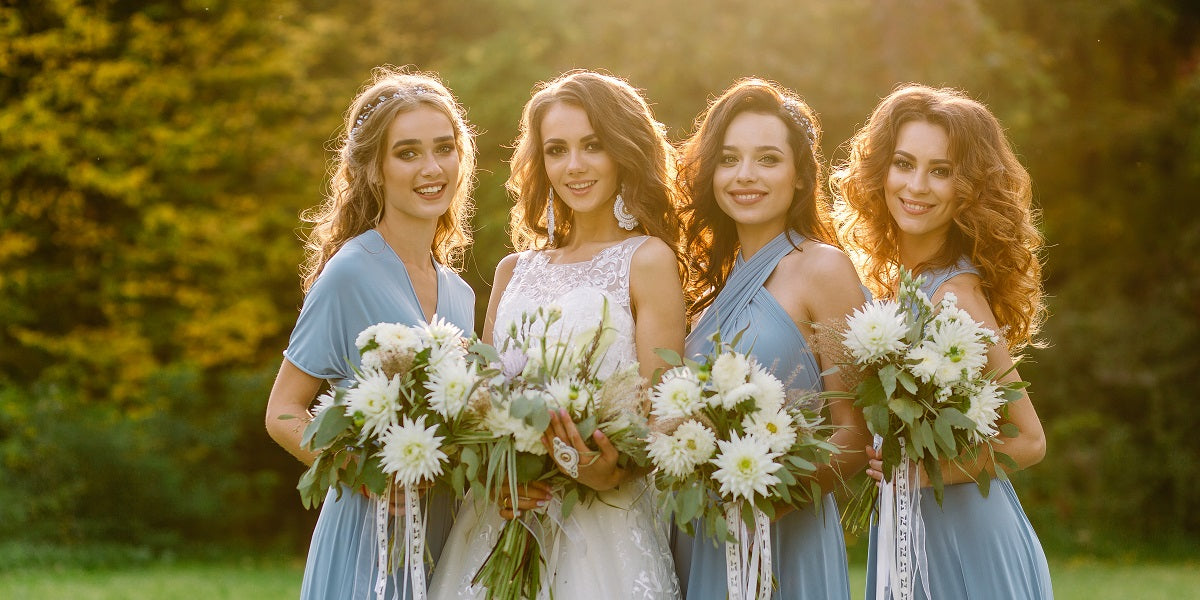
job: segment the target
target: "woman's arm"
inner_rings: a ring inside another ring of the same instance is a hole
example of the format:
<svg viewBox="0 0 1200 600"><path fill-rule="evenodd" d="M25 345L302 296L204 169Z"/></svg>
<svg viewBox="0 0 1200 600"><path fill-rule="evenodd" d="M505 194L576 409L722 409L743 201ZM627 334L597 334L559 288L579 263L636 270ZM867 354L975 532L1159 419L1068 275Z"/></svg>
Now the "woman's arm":
<svg viewBox="0 0 1200 600"><path fill-rule="evenodd" d="M301 447L303 431L312 418L308 411L309 406L322 386L322 380L302 371L285 358L271 390L265 416L266 429L275 442L306 465L312 465L318 453ZM284 416L293 418L281 419Z"/></svg>
<svg viewBox="0 0 1200 600"><path fill-rule="evenodd" d="M510 254L501 260L497 266L490 295L481 337L482 341L487 344L492 344L497 309L499 303L508 284L511 280L518 258L518 254Z"/></svg>
<svg viewBox="0 0 1200 600"><path fill-rule="evenodd" d="M1015 424L1019 430L1016 437L1008 438L1001 435L992 442L994 450L1006 454L1012 458L1020 470L1038 464L1045 456L1046 442L1043 428L1035 409L1027 394L1023 392L1020 398L1007 404L1008 414L1006 421ZM980 280L975 274L961 274L950 279L937 290L933 299L935 306L948 293L955 293L958 307L965 310L974 320L1000 334L1000 329L983 293ZM973 482L976 475L984 469L995 476L996 466L990 454L982 451L977 459L968 463L953 463L947 460L942 461L941 468L944 484L951 484ZM998 381L1009 382L1021 380L1016 369L1008 370L1015 364L1005 345L1002 341L989 349L985 371L1000 373L1009 372Z"/></svg>

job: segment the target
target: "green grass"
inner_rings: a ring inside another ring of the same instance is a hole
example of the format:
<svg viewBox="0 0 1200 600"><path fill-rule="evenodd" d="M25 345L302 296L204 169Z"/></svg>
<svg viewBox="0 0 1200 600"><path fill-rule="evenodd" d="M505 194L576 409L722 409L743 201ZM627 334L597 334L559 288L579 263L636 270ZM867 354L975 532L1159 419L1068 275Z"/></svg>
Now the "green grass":
<svg viewBox="0 0 1200 600"><path fill-rule="evenodd" d="M190 600L195 598L241 600L295 599L298 595L303 566L302 559L225 561L155 561L130 567L111 567L95 568L40 566L0 571L0 598L16 600L69 598L75 600ZM1134 563L1088 559L1055 559L1050 566L1057 600L1143 600L1200 598L1200 562ZM862 599L865 567L860 563L851 566L852 598Z"/></svg>

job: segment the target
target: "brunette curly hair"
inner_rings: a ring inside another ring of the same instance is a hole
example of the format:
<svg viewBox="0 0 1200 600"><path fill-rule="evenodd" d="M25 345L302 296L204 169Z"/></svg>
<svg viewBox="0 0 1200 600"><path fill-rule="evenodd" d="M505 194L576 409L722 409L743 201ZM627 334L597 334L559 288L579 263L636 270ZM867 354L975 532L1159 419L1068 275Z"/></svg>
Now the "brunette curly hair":
<svg viewBox="0 0 1200 600"><path fill-rule="evenodd" d="M746 112L777 116L786 125L788 141L793 153L797 178L801 186L796 191L786 215L786 227L812 239L838 246L832 222L830 203L824 191L823 161L819 147L821 128L813 110L794 93L773 82L752 78L737 81L712 102L704 113L697 117L693 134L683 143L677 185L681 200L688 273L685 291L689 306L688 317L695 317L711 304L723 287L735 261L739 246L734 222L718 205L713 184L714 174L720 160L726 131L735 117Z"/></svg>
<svg viewBox="0 0 1200 600"><path fill-rule="evenodd" d="M306 239L306 260L302 267L303 290L307 292L331 257L349 240L378 225L384 210L381 170L386 151L387 131L396 116L419 105L429 106L445 114L453 125L459 168L455 194L447 211L438 219L431 248L436 261L457 270L461 267L462 257L473 238L467 224L474 211L472 196L475 180L476 150L474 131L465 119L465 111L436 75L384 66L374 69L372 80L358 93L346 114L344 129L332 168L333 172L324 202L300 215L302 220L313 225Z"/></svg>
<svg viewBox="0 0 1200 600"><path fill-rule="evenodd" d="M655 120L647 103L639 92L626 81L610 75L584 70L572 70L538 86L524 108L506 187L516 204L510 212L510 232L512 243L517 250L549 247L548 232L545 216L551 185L545 169L541 123L551 106L560 102L582 108L605 149L617 165L626 208L637 218L643 233L660 238L677 251L680 229L671 182L674 174L674 149L666 139L664 126ZM563 201L554 199L556 246L570 234L572 211Z"/></svg>
<svg viewBox="0 0 1200 600"><path fill-rule="evenodd" d="M877 297L891 297L896 289L900 263L896 226L886 206L884 189L901 126L912 121L923 121L943 128L948 136L953 183L958 202L949 233L938 253L914 269L918 272L951 266L964 256L979 270L985 295L1011 351L1015 352L1028 345L1041 346L1035 337L1046 317L1040 253L1045 242L1036 225L1039 214L1033 206L1030 175L1018 160L997 118L983 105L958 90L909 84L898 88L880 102L866 123L849 142L849 158L837 167L829 182L837 199L836 216L838 236L863 275L867 286Z"/></svg>

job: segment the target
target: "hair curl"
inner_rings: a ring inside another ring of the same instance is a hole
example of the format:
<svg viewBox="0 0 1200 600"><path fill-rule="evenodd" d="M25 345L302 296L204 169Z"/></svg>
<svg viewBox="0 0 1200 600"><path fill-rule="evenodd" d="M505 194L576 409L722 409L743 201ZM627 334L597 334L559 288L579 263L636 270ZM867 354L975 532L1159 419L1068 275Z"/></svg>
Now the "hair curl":
<svg viewBox="0 0 1200 600"><path fill-rule="evenodd" d="M900 263L896 226L888 210L884 190L900 128L907 122L921 121L942 127L948 136L954 188L958 201L949 234L937 254L914 268L916 272L951 266L965 255L980 272L984 293L1012 353L1030 344L1041 345L1034 339L1046 317L1040 253L1044 240L1036 225L1038 213L1032 205L1031 177L1018 160L996 117L983 105L956 89L909 85L899 87L880 102L867 122L849 142L849 158L837 167L829 182L837 197L836 219L839 237L859 267L872 294L889 298L896 288Z"/></svg>
<svg viewBox="0 0 1200 600"><path fill-rule="evenodd" d="M378 225L383 215L382 165L386 154L387 131L396 116L419 105L432 107L446 115L453 125L459 166L455 192L448 209L437 221L431 251L437 261L456 270L460 268L464 252L473 239L467 224L475 209L471 197L475 182L476 149L474 131L465 119L465 110L435 74L404 70L384 65L373 70L373 77L356 96L347 112L327 193L322 203L300 215L303 221L313 225L305 240L306 259L302 267L303 288L305 292L311 287L330 258L349 240ZM358 125L358 120L368 112L370 117Z"/></svg>
<svg viewBox="0 0 1200 600"><path fill-rule="evenodd" d="M638 91L623 79L591 71L573 70L538 86L524 108L506 187L515 204L510 213L510 236L516 250L549 247L545 214L551 186L545 167L541 129L543 119L550 108L559 102L582 108L605 149L616 165L626 207L639 220L641 232L661 239L677 252L680 229L671 182L674 175L674 149L666 139L663 125L655 120L647 103ZM559 245L570 234L573 214L565 203L556 197L554 207L556 213L555 238Z"/></svg>
<svg viewBox="0 0 1200 600"><path fill-rule="evenodd" d="M797 180L801 185L795 192L785 218L786 230L795 230L806 237L837 246L831 218L831 207L820 181L824 181L823 164L819 145L821 129L814 111L794 93L773 82L749 78L737 81L714 100L696 120L693 134L683 143L677 185L681 200L688 274L685 290L689 304L689 317L695 317L711 304L723 287L735 261L739 247L735 223L718 205L713 184L714 175L721 156L726 131L735 117L744 112L777 116L787 128L787 137L794 157Z"/></svg>

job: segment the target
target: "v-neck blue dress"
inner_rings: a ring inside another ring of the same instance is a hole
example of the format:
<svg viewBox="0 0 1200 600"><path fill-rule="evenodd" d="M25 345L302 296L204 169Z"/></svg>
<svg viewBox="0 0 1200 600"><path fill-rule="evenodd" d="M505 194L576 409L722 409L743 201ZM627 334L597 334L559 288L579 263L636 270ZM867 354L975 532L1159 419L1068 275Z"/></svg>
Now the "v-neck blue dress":
<svg viewBox="0 0 1200 600"><path fill-rule="evenodd" d="M1023 510L1011 481L993 479L989 494L985 499L974 482L945 486L943 502L939 507L931 490L922 490L920 505L925 531L925 552L928 562L929 598L919 583L913 586L915 600L954 598L977 600L1050 600L1053 594L1047 560L1037 535ZM952 267L925 272L922 289L931 299L940 286L958 274L979 272L964 258ZM867 598L874 598L879 584L876 579L877 531L873 525L870 532L866 584Z"/></svg>
<svg viewBox="0 0 1200 600"><path fill-rule="evenodd" d="M686 352L690 357L712 352L711 334L719 331L723 340L730 340L740 331L745 330L735 349L751 355L785 384L790 397L797 392L823 391L820 368L806 340L790 316L764 285L780 260L806 239L797 232L780 234L746 261L739 256L724 286L686 339ZM821 506L788 513L771 526L772 566L778 586L772 597L777 600L836 600L850 598L846 550L835 499L832 493L823 496ZM676 543L677 572L686 573L686 596L688 600L725 600L727 592L724 544L699 534L692 542L690 560L685 549ZM686 542L686 536L679 532L679 542Z"/></svg>
<svg viewBox="0 0 1200 600"><path fill-rule="evenodd" d="M348 385L361 361L354 340L363 329L376 323L390 322L416 325L426 320L404 264L376 230L370 230L348 241L328 262L308 293L284 357L300 370L340 387ZM361 599L373 597L376 578L374 519L368 499L359 492L343 488L339 501L333 488L325 498L311 541L300 596L306 600ZM455 272L435 262L438 290L436 314L461 328L468 336L473 330L475 293ZM427 499L428 513L427 549L436 563L450 528L454 507L448 497ZM387 598L392 598L403 586L403 568L389 576Z"/></svg>

